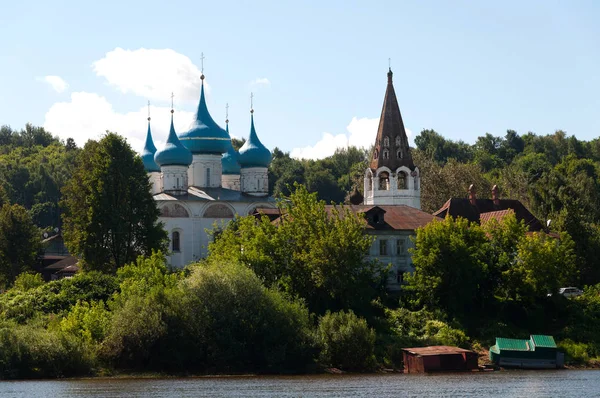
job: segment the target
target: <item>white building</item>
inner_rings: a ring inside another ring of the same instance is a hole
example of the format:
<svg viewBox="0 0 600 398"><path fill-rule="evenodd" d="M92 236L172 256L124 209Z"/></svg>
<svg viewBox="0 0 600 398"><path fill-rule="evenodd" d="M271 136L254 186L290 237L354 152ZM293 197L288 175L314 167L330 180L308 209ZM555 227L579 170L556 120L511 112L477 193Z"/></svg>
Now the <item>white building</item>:
<svg viewBox="0 0 600 398"><path fill-rule="evenodd" d="M268 169L271 159L271 153L259 140L254 126L253 109L251 113L249 138L238 152L232 148L228 127L224 130L212 119L207 108L204 93L204 75L201 75L202 82L200 99L194 122L186 132L176 134L173 124L173 109L170 131L165 147L157 151L153 143L149 118L146 142L142 157L152 185L152 191L161 213L159 221L163 222L170 239L168 262L173 266L181 267L205 257L210 239L209 230L225 225L236 215L252 214L257 207L274 208L274 199L268 196Z"/></svg>

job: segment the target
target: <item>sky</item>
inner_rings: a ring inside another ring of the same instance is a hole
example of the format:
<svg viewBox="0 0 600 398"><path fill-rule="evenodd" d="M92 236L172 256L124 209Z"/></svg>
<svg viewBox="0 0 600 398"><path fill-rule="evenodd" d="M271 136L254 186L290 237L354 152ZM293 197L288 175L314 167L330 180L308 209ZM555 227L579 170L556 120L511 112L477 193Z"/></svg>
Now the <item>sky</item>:
<svg viewBox="0 0 600 398"><path fill-rule="evenodd" d="M448 139L473 142L482 134L504 135L509 128L524 133L550 134L559 129L586 141L600 136L600 2L591 0L563 1L350 1L260 1L152 1L41 1L0 1L0 124L19 129L29 122L65 139L72 136L78 145L101 137L105 130L119 132L140 152L147 129L148 100L155 142L160 149L167 137L173 91L176 130L183 133L191 122L199 94L203 52L209 112L223 128L229 103L230 134L236 138L248 137L250 125L250 92L254 93L255 124L259 138L269 148L278 147L296 157L320 159L347 145L368 146L374 142L385 89L389 62L394 73L394 86L410 142L422 129L433 129Z"/></svg>

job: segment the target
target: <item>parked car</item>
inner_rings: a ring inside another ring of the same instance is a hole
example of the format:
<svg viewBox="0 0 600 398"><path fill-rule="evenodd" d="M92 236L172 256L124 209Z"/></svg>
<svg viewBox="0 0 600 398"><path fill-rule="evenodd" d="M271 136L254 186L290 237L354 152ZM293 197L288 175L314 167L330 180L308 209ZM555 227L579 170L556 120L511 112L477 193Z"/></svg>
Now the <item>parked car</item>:
<svg viewBox="0 0 600 398"><path fill-rule="evenodd" d="M574 287L565 287L559 289L558 294L568 298L571 297L575 297L579 296L583 294L583 292L581 289ZM552 293L549 293L548 296L552 296Z"/></svg>

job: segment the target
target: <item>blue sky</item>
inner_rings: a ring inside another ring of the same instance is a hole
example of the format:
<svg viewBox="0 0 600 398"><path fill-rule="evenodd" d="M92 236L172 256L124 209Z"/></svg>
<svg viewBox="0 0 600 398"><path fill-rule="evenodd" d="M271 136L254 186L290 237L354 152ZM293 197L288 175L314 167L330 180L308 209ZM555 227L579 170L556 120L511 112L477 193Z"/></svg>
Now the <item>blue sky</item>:
<svg viewBox="0 0 600 398"><path fill-rule="evenodd" d="M181 132L189 122L197 100L201 52L205 54L204 70L207 77L209 111L224 126L226 102L230 104L230 129L233 136L244 137L249 133L249 94L253 90L256 126L260 138L270 148L277 146L298 156L323 157L346 143L366 145L373 141L385 89L388 58L391 58L395 87L406 127L415 135L424 128L432 128L446 137L471 142L486 132L502 136L507 129L548 135L559 128L586 141L600 136L600 2L588 1L513 1L491 2L461 1L190 1L19 1L2 3L0 15L0 122L19 129L27 122L47 127L54 135L74 137L79 145L109 128L125 135L136 149L140 149L146 128L146 102L152 101L152 125L158 147L167 135L171 90L175 92L176 126Z"/></svg>

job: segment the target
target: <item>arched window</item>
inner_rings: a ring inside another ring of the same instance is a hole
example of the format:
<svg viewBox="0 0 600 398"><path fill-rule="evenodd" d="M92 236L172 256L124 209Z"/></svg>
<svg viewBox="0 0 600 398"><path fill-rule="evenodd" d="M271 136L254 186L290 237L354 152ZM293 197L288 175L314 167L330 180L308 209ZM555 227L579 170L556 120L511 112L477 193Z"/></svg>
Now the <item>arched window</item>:
<svg viewBox="0 0 600 398"><path fill-rule="evenodd" d="M372 177L370 176L367 177L368 181L368 186L367 184L368 188L367 187L368 191L371 191L373 188L373 184Z"/></svg>
<svg viewBox="0 0 600 398"><path fill-rule="evenodd" d="M386 172L381 172L379 176L379 190L389 190L389 174Z"/></svg>
<svg viewBox="0 0 600 398"><path fill-rule="evenodd" d="M405 172L399 171L397 177L398 175L397 188L400 189L407 189L407 176Z"/></svg>
<svg viewBox="0 0 600 398"><path fill-rule="evenodd" d="M180 250L180 234L178 231L174 231L172 234L172 251L175 252L179 252Z"/></svg>
<svg viewBox="0 0 600 398"><path fill-rule="evenodd" d="M389 137L385 136L387 137L384 137L383 146L385 147L389 147L390 141L389 142Z"/></svg>
<svg viewBox="0 0 600 398"><path fill-rule="evenodd" d="M385 149L383 152L383 159L385 160L389 159L389 150Z"/></svg>
<svg viewBox="0 0 600 398"><path fill-rule="evenodd" d="M400 136L396 136L395 141L396 146L401 146L401 138Z"/></svg>
<svg viewBox="0 0 600 398"><path fill-rule="evenodd" d="M418 190L419 189L418 176L414 176L414 190Z"/></svg>
<svg viewBox="0 0 600 398"><path fill-rule="evenodd" d="M375 150L373 155L373 159L376 159L374 160L378 159L378 150Z"/></svg>

